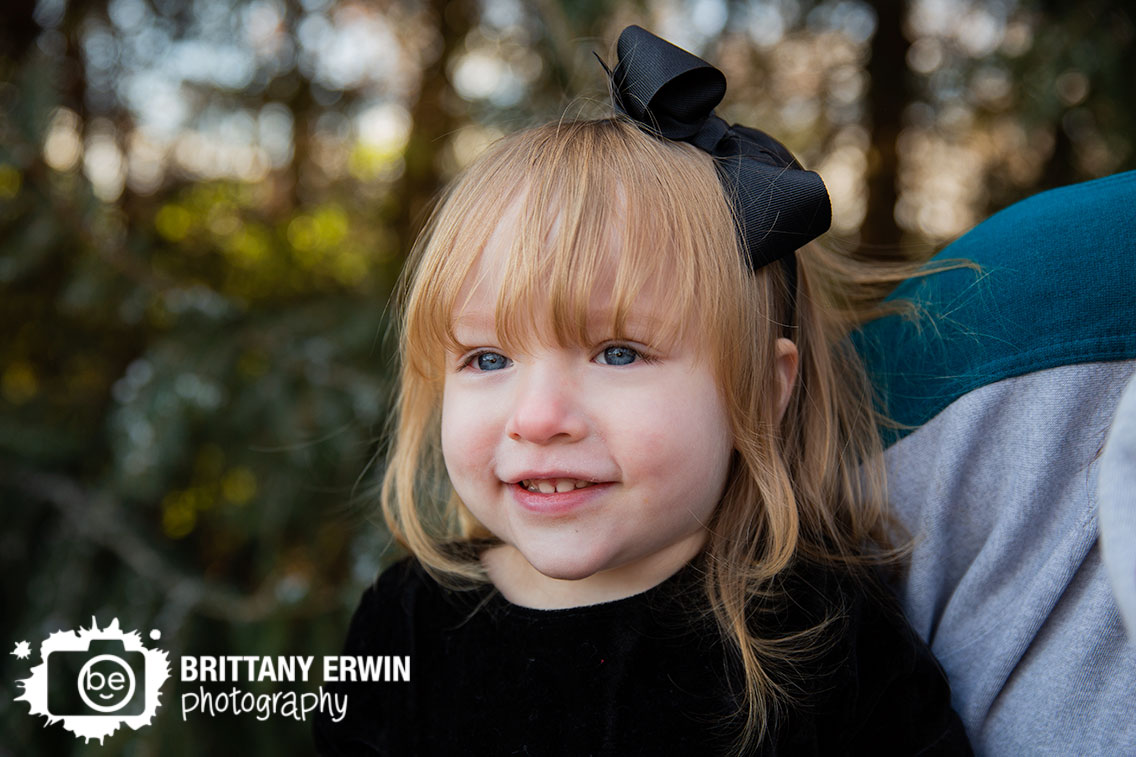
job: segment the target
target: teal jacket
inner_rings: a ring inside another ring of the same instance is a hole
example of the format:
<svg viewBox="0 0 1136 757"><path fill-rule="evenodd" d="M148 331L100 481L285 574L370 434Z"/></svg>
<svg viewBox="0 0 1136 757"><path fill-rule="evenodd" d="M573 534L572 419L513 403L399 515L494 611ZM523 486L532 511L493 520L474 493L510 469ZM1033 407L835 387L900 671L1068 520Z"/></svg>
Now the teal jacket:
<svg viewBox="0 0 1136 757"><path fill-rule="evenodd" d="M886 429L890 499L913 539L912 565L899 591L911 623L929 643L950 678L952 698L978 754L1083 755L1136 754L1136 644L1126 636L1117 605L1136 606L1132 582L1110 584L1109 569L1121 576L1136 570L1136 516L1098 520L1098 462L1122 393L1136 371L1136 171L1043 193L1001 211L944 249L936 259L966 259L977 265L909 280L893 293L914 303L914 317L889 317L868 326L854 337L886 410L898 427ZM1136 511L1136 492L1117 502L1116 509ZM1104 482L1101 491L1124 489ZM1102 553L1098 540L1114 546Z"/></svg>

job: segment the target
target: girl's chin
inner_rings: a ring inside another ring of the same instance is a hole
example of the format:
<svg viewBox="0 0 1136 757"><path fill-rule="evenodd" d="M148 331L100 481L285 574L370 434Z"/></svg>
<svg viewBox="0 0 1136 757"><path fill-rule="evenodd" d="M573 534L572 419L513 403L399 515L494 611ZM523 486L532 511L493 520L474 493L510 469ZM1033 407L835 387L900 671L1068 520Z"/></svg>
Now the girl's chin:
<svg viewBox="0 0 1136 757"><path fill-rule="evenodd" d="M523 549L510 545L503 545L487 552L483 558L492 581L507 598L515 603L532 607L568 607L594 603L615 597L622 590L610 580L616 577L604 572L609 565L600 555L581 555L579 550L560 552L548 549L546 545L527 554Z"/></svg>
<svg viewBox="0 0 1136 757"><path fill-rule="evenodd" d="M553 554L539 549L537 554L529 555L519 552L529 569L543 578L555 581L576 582L591 578L609 567L606 561L601 556L587 556L571 552L563 555Z"/></svg>

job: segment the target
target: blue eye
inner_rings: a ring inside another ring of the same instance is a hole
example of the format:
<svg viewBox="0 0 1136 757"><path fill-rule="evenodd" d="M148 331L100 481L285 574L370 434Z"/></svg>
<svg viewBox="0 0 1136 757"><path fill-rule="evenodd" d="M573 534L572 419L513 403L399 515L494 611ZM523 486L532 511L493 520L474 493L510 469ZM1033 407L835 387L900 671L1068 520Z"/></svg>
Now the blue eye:
<svg viewBox="0 0 1136 757"><path fill-rule="evenodd" d="M600 356L602 364L616 366L629 365L641 357L634 349L627 346L621 345L613 345L603 350Z"/></svg>
<svg viewBox="0 0 1136 757"><path fill-rule="evenodd" d="M509 362L508 358L498 353L492 352L484 352L476 354L470 361L481 371L494 371L507 367Z"/></svg>

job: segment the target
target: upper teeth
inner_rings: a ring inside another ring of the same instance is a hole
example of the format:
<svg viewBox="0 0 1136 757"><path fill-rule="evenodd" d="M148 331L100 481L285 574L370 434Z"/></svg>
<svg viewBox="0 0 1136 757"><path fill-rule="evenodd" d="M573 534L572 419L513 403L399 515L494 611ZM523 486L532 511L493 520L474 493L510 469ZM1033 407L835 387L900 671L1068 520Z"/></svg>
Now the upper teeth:
<svg viewBox="0 0 1136 757"><path fill-rule="evenodd" d="M544 493L566 492L592 485L595 482L575 479L565 479L530 479L521 481L523 487L530 491Z"/></svg>

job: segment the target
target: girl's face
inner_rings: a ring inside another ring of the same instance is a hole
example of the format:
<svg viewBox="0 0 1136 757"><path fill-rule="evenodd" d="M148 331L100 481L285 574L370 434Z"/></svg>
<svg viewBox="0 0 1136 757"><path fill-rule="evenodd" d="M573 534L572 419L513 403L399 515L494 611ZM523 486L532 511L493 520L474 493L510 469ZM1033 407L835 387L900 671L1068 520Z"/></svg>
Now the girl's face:
<svg viewBox="0 0 1136 757"><path fill-rule="evenodd" d="M724 490L732 447L728 418L702 338L695 334L667 348L653 346L658 321L667 317L666 304L649 295L639 298L627 323L630 340L615 341L599 331L610 323L606 292L594 294L589 327L598 337L587 347L557 346L554 339L534 340L517 353L504 350L494 328L494 310L508 245L503 222L484 249L467 305L456 315L455 330L463 351L447 355L442 414L442 446L450 481L469 510L506 545L485 556L490 576L508 599L523 605L551 607L586 604L628 596L660 583L697 553L705 541L705 528Z"/></svg>

